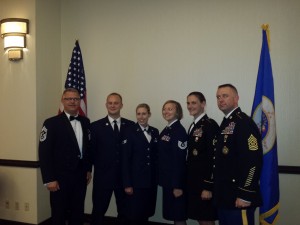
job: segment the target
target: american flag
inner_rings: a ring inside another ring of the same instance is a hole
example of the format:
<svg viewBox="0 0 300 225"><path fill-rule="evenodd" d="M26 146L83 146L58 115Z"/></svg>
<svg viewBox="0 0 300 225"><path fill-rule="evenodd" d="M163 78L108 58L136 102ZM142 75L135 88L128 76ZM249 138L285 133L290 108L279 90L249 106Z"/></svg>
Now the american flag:
<svg viewBox="0 0 300 225"><path fill-rule="evenodd" d="M65 83L65 88L74 88L78 90L80 94L81 102L80 100L80 105L79 114L83 116L87 116L87 99L86 84L84 68L82 56L81 51L78 40L76 40L69 66L67 76ZM61 104L59 109L59 113L63 112L63 105Z"/></svg>

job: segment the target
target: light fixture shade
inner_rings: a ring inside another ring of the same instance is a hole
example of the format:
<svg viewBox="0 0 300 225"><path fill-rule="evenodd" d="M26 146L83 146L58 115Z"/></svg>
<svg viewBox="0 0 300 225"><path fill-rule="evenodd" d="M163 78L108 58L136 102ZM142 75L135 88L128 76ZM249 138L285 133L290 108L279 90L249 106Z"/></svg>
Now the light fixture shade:
<svg viewBox="0 0 300 225"><path fill-rule="evenodd" d="M0 21L1 27L1 35L4 36L7 34L20 34L24 35L29 33L29 28L28 23L29 25L29 21L28 19L14 18L8 18Z"/></svg>
<svg viewBox="0 0 300 225"><path fill-rule="evenodd" d="M7 36L4 36L4 49L11 48L25 48L26 46L25 36L16 36L11 35Z"/></svg>

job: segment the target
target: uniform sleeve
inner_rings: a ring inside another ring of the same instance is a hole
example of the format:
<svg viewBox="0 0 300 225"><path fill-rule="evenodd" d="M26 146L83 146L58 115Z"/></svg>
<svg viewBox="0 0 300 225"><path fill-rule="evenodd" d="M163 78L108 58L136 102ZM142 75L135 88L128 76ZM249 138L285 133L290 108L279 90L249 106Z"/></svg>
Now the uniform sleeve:
<svg viewBox="0 0 300 225"><path fill-rule="evenodd" d="M173 188L177 188L181 189L185 186L186 178L186 164L187 144L187 136L186 132L183 128L176 132L172 141L172 154L173 160L172 158L173 164L172 185Z"/></svg>
<svg viewBox="0 0 300 225"><path fill-rule="evenodd" d="M260 174L262 165L262 161L263 153L261 141L260 134L256 125L250 118L240 120L240 122L236 132L237 138L236 137L238 152L238 175L237 186L237 197L251 202L255 197L257 195L256 190L259 190L258 186L259 184Z"/></svg>
<svg viewBox="0 0 300 225"><path fill-rule="evenodd" d="M39 160L42 176L43 181L44 183L48 183L57 180L54 170L54 149L53 151L55 136L54 138L55 133L49 121L45 121L42 128L40 135L39 146Z"/></svg>
<svg viewBox="0 0 300 225"><path fill-rule="evenodd" d="M121 159L122 165L121 163L122 169L121 174L122 172L122 177L123 187L132 187L132 178L130 168L131 168L132 154L132 147L133 142L132 133L132 129L128 128L127 129L125 133L124 131L124 136L121 142Z"/></svg>
<svg viewBox="0 0 300 225"><path fill-rule="evenodd" d="M86 144L85 161L87 171L92 172L92 165L91 148L91 137L90 124L90 120L87 118L85 118L84 126L81 128L85 129L84 132L86 136L87 137L83 137L87 140L85 140Z"/></svg>
<svg viewBox="0 0 300 225"><path fill-rule="evenodd" d="M95 122L90 124L90 129L91 135L90 133L91 138L90 143L90 147L89 158L92 165L96 164L95 163L96 158L97 144L97 127Z"/></svg>
<svg viewBox="0 0 300 225"><path fill-rule="evenodd" d="M216 147L215 144L215 139L216 139L219 132L219 127L215 121L209 121L209 125L207 127L206 134L205 132L206 137L205 142L206 140L207 158L207 166L205 170L203 172L204 175L202 183L203 189L206 190L212 191L214 182L213 179L213 171L214 161L215 151L214 151Z"/></svg>

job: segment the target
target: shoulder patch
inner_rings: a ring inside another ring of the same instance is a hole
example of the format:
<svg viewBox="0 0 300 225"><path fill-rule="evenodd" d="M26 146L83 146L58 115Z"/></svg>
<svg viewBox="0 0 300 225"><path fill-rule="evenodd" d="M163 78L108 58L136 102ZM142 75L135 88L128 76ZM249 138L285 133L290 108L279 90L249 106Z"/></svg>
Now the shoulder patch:
<svg viewBox="0 0 300 225"><path fill-rule="evenodd" d="M187 147L187 141L184 142L178 141L178 146L181 150L185 150Z"/></svg>
<svg viewBox="0 0 300 225"><path fill-rule="evenodd" d="M40 134L40 142L42 142L46 140L47 136L47 129L44 125L43 127Z"/></svg>

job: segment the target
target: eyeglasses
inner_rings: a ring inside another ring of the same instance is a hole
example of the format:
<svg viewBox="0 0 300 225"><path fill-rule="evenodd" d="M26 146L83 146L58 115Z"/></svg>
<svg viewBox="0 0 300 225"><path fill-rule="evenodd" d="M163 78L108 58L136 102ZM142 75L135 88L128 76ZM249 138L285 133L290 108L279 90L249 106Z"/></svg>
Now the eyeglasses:
<svg viewBox="0 0 300 225"><path fill-rule="evenodd" d="M80 98L63 98L63 100L68 101L72 101L72 100L76 102L80 101Z"/></svg>

